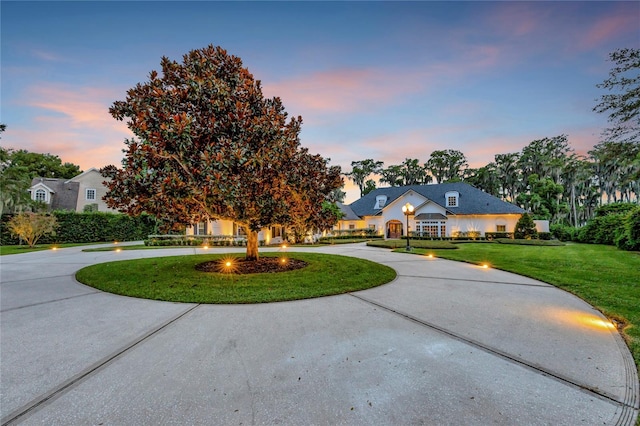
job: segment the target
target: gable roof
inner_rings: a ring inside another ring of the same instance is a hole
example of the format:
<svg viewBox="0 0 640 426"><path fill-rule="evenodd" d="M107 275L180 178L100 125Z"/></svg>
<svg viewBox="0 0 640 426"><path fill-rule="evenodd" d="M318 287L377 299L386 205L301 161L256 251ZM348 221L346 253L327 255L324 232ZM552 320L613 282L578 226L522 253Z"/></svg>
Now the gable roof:
<svg viewBox="0 0 640 426"><path fill-rule="evenodd" d="M30 189L40 184L44 185L51 190L54 194L52 197L51 208L53 210L76 210L79 188L79 183L66 180L68 179L42 178L37 177L32 180Z"/></svg>
<svg viewBox="0 0 640 426"><path fill-rule="evenodd" d="M360 220L361 218L353 212L353 211L350 206L339 202L336 203L340 209L344 216L340 219L343 220Z"/></svg>
<svg viewBox="0 0 640 426"><path fill-rule="evenodd" d="M411 190L425 197L453 214L469 215L476 214L521 214L526 212L516 205L506 202L468 184L461 182L428 185L416 185L380 188L375 189L363 197L349 205L352 211L359 217L368 216L373 216L385 209L374 209L376 202L376 196L387 195L387 206ZM445 194L450 191L455 191L459 193L459 200L458 207L449 207L445 205Z"/></svg>

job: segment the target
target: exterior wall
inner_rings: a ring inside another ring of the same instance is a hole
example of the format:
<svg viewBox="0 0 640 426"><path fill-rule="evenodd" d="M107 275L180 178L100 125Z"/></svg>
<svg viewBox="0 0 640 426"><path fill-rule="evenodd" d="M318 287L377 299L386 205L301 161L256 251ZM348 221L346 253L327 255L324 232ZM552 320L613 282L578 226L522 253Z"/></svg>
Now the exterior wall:
<svg viewBox="0 0 640 426"><path fill-rule="evenodd" d="M234 222L229 220L211 220L207 222L207 230L206 235L211 236L222 236L237 237L234 233ZM258 234L258 241L265 241L265 244L271 244L271 232L267 229L263 229ZM200 235L202 234L197 234L196 225L186 227L185 234L188 235Z"/></svg>
<svg viewBox="0 0 640 426"><path fill-rule="evenodd" d="M521 215L517 214L510 214L508 215L469 215L449 216L447 222L447 237L453 236L457 232L471 232L475 231L480 232L480 236L484 236L486 232L497 232L497 225L505 225L505 232L513 232L516 224Z"/></svg>
<svg viewBox="0 0 640 426"><path fill-rule="evenodd" d="M536 227L537 232L549 232L550 230L549 225L549 221L547 220L534 220Z"/></svg>
<svg viewBox="0 0 640 426"><path fill-rule="evenodd" d="M338 230L361 229L368 228L367 220L341 220L334 226L333 230Z"/></svg>
<svg viewBox="0 0 640 426"><path fill-rule="evenodd" d="M433 203L429 203L425 204L428 200L423 196L412 191L408 191L404 196L400 197L386 207L383 211L384 228L385 232L385 238L387 238L386 228L389 221L399 221L402 225L402 235L407 236L407 231L406 226L407 220L406 215L402 212L402 207L408 203L414 206L415 210L413 215L409 217L409 231L415 230L415 215L422 213L433 212L428 210Z"/></svg>
<svg viewBox="0 0 640 426"><path fill-rule="evenodd" d="M117 212L117 210L108 208L106 204L102 199L106 194L107 188L103 184L105 178L101 175L97 169L89 169L89 170L73 178L70 181L79 183L79 189L76 208L76 212L83 212L86 205L98 204L98 211L105 212ZM96 193L96 200L87 200L86 195L88 189L95 189Z"/></svg>

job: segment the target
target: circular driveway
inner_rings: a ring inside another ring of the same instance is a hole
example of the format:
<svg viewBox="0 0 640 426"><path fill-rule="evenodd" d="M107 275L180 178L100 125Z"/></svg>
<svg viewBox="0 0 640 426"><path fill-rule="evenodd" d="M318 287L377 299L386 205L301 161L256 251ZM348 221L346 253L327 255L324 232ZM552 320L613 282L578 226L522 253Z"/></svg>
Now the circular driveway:
<svg viewBox="0 0 640 426"><path fill-rule="evenodd" d="M294 250L313 251L364 258L390 266L398 272L397 280L374 289L317 299L254 305L199 305L142 300L104 293L75 282L74 272L87 265L121 259L194 254L203 250L190 248L112 252L82 252L83 247L0 257L0 409L2 424L131 425L207 424L380 425L592 424L633 425L638 413L639 396L637 372L631 355L615 328L595 309L574 296L544 283L501 271L480 268L467 264L390 252L359 244Z"/></svg>

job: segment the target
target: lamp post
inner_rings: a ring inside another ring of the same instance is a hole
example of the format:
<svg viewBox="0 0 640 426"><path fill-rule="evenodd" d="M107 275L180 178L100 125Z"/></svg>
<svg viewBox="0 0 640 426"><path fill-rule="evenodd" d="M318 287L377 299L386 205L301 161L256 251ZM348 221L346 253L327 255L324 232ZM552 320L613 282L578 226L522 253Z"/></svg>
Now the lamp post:
<svg viewBox="0 0 640 426"><path fill-rule="evenodd" d="M414 210L414 206L407 202L402 208L403 213L406 217L406 236L407 240L406 251L410 251L411 250L409 240L409 216L413 214Z"/></svg>

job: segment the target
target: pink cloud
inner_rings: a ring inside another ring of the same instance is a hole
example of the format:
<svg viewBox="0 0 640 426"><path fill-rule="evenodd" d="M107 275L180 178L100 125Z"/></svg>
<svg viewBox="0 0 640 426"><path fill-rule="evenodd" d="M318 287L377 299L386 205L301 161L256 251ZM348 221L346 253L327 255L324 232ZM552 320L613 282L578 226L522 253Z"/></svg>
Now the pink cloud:
<svg viewBox="0 0 640 426"><path fill-rule="evenodd" d="M7 147L57 155L65 162L75 163L85 170L91 167L102 167L108 164L120 164L123 155L121 151L124 147L124 139L133 136L124 123L116 121L108 114L108 107L117 96L113 91L88 87L74 87L63 85L47 85L31 86L22 98L25 105L33 108L29 127L22 127L8 123L8 127L2 138L2 144Z"/></svg>
<svg viewBox="0 0 640 426"><path fill-rule="evenodd" d="M595 47L614 39L624 34L631 33L638 35L638 11L636 6L635 13L621 8L615 15L601 17L587 29L583 36L581 34L580 46L584 49Z"/></svg>
<svg viewBox="0 0 640 426"><path fill-rule="evenodd" d="M265 97L279 96L289 111L296 111L294 115L316 113L343 113L370 109L376 106L381 106L400 98L409 93L422 91L424 87L423 79L417 74L406 73L379 69L340 69L314 73L275 83L264 83L264 89Z"/></svg>

